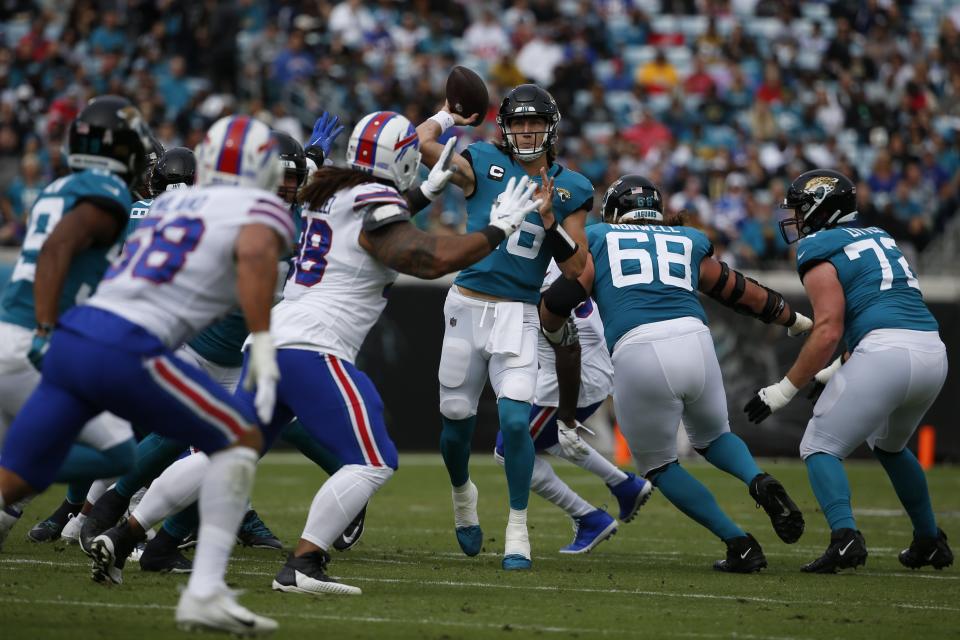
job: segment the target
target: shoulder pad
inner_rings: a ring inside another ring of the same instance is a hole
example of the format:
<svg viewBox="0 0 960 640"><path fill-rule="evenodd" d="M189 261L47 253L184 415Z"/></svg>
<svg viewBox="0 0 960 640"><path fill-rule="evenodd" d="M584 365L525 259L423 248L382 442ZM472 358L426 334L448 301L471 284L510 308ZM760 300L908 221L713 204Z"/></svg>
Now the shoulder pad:
<svg viewBox="0 0 960 640"><path fill-rule="evenodd" d="M405 205L402 207L396 204L391 204L376 203L367 205L358 210L362 216L362 227L364 231L372 231L390 224L398 222L409 221L411 218L409 210Z"/></svg>

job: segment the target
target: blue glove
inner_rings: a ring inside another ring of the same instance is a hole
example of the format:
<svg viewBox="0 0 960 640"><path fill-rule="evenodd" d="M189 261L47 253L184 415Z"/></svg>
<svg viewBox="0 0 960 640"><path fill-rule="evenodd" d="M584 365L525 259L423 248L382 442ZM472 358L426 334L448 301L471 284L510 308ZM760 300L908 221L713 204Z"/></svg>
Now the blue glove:
<svg viewBox="0 0 960 640"><path fill-rule="evenodd" d="M49 347L50 334L41 335L34 333L30 349L28 353L28 358L31 363L38 371L42 370L43 359Z"/></svg>
<svg viewBox="0 0 960 640"><path fill-rule="evenodd" d="M340 122L339 117L325 112L316 121L310 139L305 148L318 147L323 151L324 158L328 157L331 149L335 140L345 130L343 125L338 126Z"/></svg>

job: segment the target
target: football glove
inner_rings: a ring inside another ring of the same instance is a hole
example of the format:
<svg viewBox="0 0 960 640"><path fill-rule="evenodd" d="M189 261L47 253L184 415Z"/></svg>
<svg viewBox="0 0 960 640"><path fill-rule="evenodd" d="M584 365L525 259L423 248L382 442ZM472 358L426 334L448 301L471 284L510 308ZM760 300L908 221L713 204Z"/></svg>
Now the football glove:
<svg viewBox="0 0 960 640"><path fill-rule="evenodd" d="M243 381L243 388L248 391L256 389L254 404L258 418L264 424L268 424L272 418L276 400L276 385L280 375L276 359L276 351L269 331L261 331L251 334L250 355L246 374Z"/></svg>
<svg viewBox="0 0 960 640"><path fill-rule="evenodd" d="M755 423L760 423L774 412L786 406L796 394L798 390L786 376L780 382L761 389L757 393L744 407L749 421Z"/></svg>
<svg viewBox="0 0 960 640"><path fill-rule="evenodd" d="M820 396L826 385L842 364L842 356L839 356L829 365L815 374L813 383L807 397L811 402L816 403Z"/></svg>
<svg viewBox="0 0 960 640"><path fill-rule="evenodd" d="M313 159L317 166L322 166L324 159L329 157L332 146L337 137L344 131L344 126L339 125L339 117L325 112L316 120L310 139L304 149L307 157ZM318 149L322 154L317 153Z"/></svg>
<svg viewBox="0 0 960 640"><path fill-rule="evenodd" d="M559 444L566 457L572 460L580 460L586 457L590 451L589 445L581 438L578 430L582 429L594 436L593 432L577 420L574 420L573 426L571 427L561 420L557 420Z"/></svg>
<svg viewBox="0 0 960 640"><path fill-rule="evenodd" d="M811 330L813 326L813 321L809 318L802 314L796 312L796 317L794 323L787 328L788 337L795 337L807 335Z"/></svg>
<svg viewBox="0 0 960 640"><path fill-rule="evenodd" d="M27 355L30 362L38 371L41 371L44 357L49 349L50 334L41 335L34 332L31 345Z"/></svg>
<svg viewBox="0 0 960 640"><path fill-rule="evenodd" d="M438 160L430 171L426 180L419 186L422 193L428 200L433 201L445 188L457 169L455 165L451 166L451 162L453 151L457 138L452 136L446 143L442 152Z"/></svg>
<svg viewBox="0 0 960 640"><path fill-rule="evenodd" d="M538 185L532 181L525 175L518 181L511 176L499 201L494 204L490 213L490 224L502 230L508 237L519 228L527 214L535 210L541 204L541 200L530 200Z"/></svg>

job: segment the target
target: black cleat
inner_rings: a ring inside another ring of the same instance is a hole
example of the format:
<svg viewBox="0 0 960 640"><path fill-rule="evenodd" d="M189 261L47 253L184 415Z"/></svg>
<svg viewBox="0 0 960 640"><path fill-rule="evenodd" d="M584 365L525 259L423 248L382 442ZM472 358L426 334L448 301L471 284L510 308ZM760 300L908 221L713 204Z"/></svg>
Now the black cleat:
<svg viewBox="0 0 960 640"><path fill-rule="evenodd" d="M283 546L281 541L276 537L259 516L256 511L251 509L245 515L237 535L237 542L243 546L261 549L271 549L280 550Z"/></svg>
<svg viewBox="0 0 960 640"><path fill-rule="evenodd" d="M165 529L161 528L157 535L147 543L139 559L140 568L144 571L168 573L192 573L192 561L184 556L178 547L180 541L168 533Z"/></svg>
<svg viewBox="0 0 960 640"><path fill-rule="evenodd" d="M916 569L929 565L938 570L951 566L954 559L953 553L948 544L946 534L938 528L936 537L921 537L915 536L909 548L902 550L898 557L901 564L907 568Z"/></svg>
<svg viewBox="0 0 960 640"><path fill-rule="evenodd" d="M351 522L333 543L333 547L338 551L344 551L352 549L358 543L364 531L365 516L367 505L365 505L359 513Z"/></svg>
<svg viewBox="0 0 960 640"><path fill-rule="evenodd" d="M89 513L82 527L79 540L81 549L92 557L91 552L92 541L99 535L116 526L124 515L130 503L130 498L121 496L115 489L109 489L98 499Z"/></svg>
<svg viewBox="0 0 960 640"><path fill-rule="evenodd" d="M122 584L122 574L127 558L142 538L137 536L125 521L120 525L112 528L97 536L90 544L89 554L93 560L92 571L92 578L95 582Z"/></svg>
<svg viewBox="0 0 960 640"><path fill-rule="evenodd" d="M286 562L272 582L272 589L290 593L322 594L361 595L361 589L337 582L326 574L326 570L330 557L327 552L319 550L296 557L291 553Z"/></svg>
<svg viewBox="0 0 960 640"><path fill-rule="evenodd" d="M775 532L785 543L791 544L798 541L804 530L804 521L802 513L797 506L787 494L781 483L767 473L761 473L752 480L749 487L749 491L759 507L763 508L770 518Z"/></svg>
<svg viewBox="0 0 960 640"><path fill-rule="evenodd" d="M713 566L718 571L737 573L749 573L758 572L763 568L767 567L767 562L761 547L757 541L751 534L747 533L746 535L725 540L727 547L726 559L716 561Z"/></svg>
<svg viewBox="0 0 960 640"><path fill-rule="evenodd" d="M30 541L40 543L52 542L58 540L61 536L61 532L71 517L79 514L84 504L75 504L66 500L49 516L28 531L27 536Z"/></svg>
<svg viewBox="0 0 960 640"><path fill-rule="evenodd" d="M197 531L195 530L190 533L178 544L178 548L182 550L188 549L196 547L198 541L197 538Z"/></svg>
<svg viewBox="0 0 960 640"><path fill-rule="evenodd" d="M830 544L822 556L800 568L802 572L828 574L836 573L838 569L856 568L858 566L865 565L868 554L863 535L858 530L844 528L832 532Z"/></svg>

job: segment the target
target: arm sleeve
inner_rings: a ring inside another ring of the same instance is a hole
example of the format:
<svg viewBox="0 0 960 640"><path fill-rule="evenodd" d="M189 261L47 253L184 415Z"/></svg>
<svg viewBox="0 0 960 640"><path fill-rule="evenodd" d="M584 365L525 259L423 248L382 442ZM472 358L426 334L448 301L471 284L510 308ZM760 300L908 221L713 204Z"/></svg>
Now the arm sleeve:
<svg viewBox="0 0 960 640"><path fill-rule="evenodd" d="M360 212L363 218L362 225L364 231L372 231L396 222L409 221L411 218L410 211L406 207L395 204L371 204L362 208Z"/></svg>

